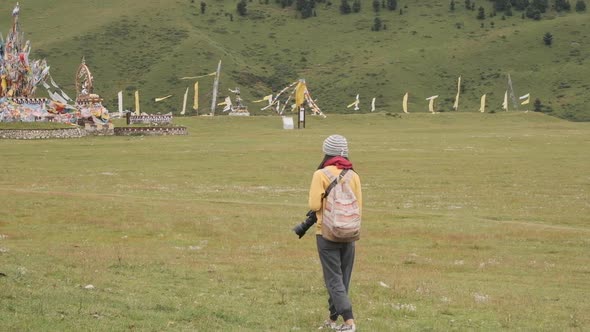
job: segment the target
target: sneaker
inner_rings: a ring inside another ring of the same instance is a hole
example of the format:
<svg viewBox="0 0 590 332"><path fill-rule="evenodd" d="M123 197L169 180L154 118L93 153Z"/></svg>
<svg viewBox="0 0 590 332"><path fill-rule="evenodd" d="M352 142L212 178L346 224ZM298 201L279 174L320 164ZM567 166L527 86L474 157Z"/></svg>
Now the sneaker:
<svg viewBox="0 0 590 332"><path fill-rule="evenodd" d="M353 325L349 325L345 323L338 326L335 329L335 331L339 331L354 332L356 331L356 327L353 323Z"/></svg>
<svg viewBox="0 0 590 332"><path fill-rule="evenodd" d="M327 320L325 320L322 326L321 326L317 329L328 329L335 330L338 326L335 321Z"/></svg>

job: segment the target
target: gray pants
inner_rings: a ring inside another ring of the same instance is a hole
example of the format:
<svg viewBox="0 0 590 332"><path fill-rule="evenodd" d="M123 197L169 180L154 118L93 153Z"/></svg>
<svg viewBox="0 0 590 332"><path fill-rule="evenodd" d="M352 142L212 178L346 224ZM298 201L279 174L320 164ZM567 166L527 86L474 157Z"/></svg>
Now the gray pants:
<svg viewBox="0 0 590 332"><path fill-rule="evenodd" d="M317 247L322 267L325 284L329 295L329 302L330 319L337 320L338 316L342 316L345 321L349 319L354 319L351 303L348 294L355 254L355 242L345 243L334 242L324 239L321 235L317 235Z"/></svg>

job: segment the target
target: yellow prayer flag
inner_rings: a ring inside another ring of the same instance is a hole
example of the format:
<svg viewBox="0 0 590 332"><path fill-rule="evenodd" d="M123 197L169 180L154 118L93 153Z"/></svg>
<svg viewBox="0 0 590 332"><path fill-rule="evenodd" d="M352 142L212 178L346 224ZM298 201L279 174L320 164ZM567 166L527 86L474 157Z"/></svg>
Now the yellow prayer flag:
<svg viewBox="0 0 590 332"><path fill-rule="evenodd" d="M480 102L480 112L485 112L485 106L486 98L486 94L482 95Z"/></svg>
<svg viewBox="0 0 590 332"><path fill-rule="evenodd" d="M295 92L295 105L297 109L304 103L305 99L305 93L306 87L305 82L304 80L300 80L296 87Z"/></svg>
<svg viewBox="0 0 590 332"><path fill-rule="evenodd" d="M269 101L269 104L272 100L272 96L274 95L270 94L270 95L265 96L261 99L252 101L256 103L264 101Z"/></svg>
<svg viewBox="0 0 590 332"><path fill-rule="evenodd" d="M527 93L527 94L520 97L519 98L521 101L522 99L521 105L524 105L529 104L530 100L530 93Z"/></svg>
<svg viewBox="0 0 590 332"><path fill-rule="evenodd" d="M196 112L198 109L198 99L199 95L198 90L198 80L194 85L194 99L193 108Z"/></svg>
<svg viewBox="0 0 590 332"><path fill-rule="evenodd" d="M135 92L135 113L136 115L140 115L140 107L139 96L139 92L137 89Z"/></svg>
<svg viewBox="0 0 590 332"><path fill-rule="evenodd" d="M184 77L180 78L183 80L192 79L202 78L203 77L216 75L217 72L213 72L208 74L197 76L188 77Z"/></svg>

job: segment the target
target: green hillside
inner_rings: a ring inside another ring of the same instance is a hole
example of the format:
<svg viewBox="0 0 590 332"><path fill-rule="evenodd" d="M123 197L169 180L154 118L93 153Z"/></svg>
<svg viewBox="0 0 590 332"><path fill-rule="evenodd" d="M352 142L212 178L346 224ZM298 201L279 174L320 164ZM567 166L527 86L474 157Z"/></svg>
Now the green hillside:
<svg viewBox="0 0 590 332"><path fill-rule="evenodd" d="M517 97L530 92L533 99L539 98L548 114L578 121L590 121L589 68L590 38L587 33L590 20L590 11L561 13L549 10L540 21L521 18L522 12L514 10L514 16L503 18L501 13L481 21L476 18L477 12L465 9L461 0L451 12L447 0L400 0L395 12L382 8L378 15L386 26L386 31L370 31L376 16L370 1L363 1L361 12L347 15L339 14L339 2L317 3L315 17L301 19L293 7L283 9L276 2L252 1L247 3L248 14L241 18L236 11L236 1L206 0L206 14L200 14L200 1L97 0L74 4L70 1L29 0L21 3L21 26L32 43L33 58L45 57L51 66L52 77L70 94L74 94L73 77L83 55L95 76L95 91L105 98L107 108L116 110L116 92L126 90L125 108L132 108L134 90L140 89L143 112L179 112L184 90L194 82L178 78L206 74L214 71L218 61L222 59L221 96L228 93L228 88L240 87L243 97L253 114L263 114L252 100L278 90L299 78L306 78L311 94L326 114L353 112L346 108L358 92L361 99L361 111L368 112L371 98L376 97L377 111L401 112L401 97L407 90L410 94L410 112L427 112L426 96L439 95L438 110L450 112L454 100L457 76L461 75L464 84L459 111L478 111L480 95L487 93L488 108L499 111L507 81L507 73L511 75ZM209 112L212 84L212 77L199 78L201 89L201 113ZM10 27L12 4L4 2L0 8L0 29L4 36ZM542 36L548 31L554 36L552 46L545 46ZM173 93L173 98L157 104L152 99ZM486 12L492 13L492 1L480 1Z"/></svg>

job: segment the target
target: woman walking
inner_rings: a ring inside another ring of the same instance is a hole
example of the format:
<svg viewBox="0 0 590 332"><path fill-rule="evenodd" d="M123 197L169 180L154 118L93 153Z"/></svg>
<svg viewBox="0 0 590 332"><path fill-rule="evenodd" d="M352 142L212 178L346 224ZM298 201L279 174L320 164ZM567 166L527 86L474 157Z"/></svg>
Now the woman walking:
<svg viewBox="0 0 590 332"><path fill-rule="evenodd" d="M362 196L360 179L348 157L348 143L345 137L338 135L332 135L324 140L323 145L324 158L313 175L309 193L309 208L316 212L317 219L316 232L317 247L322 267L325 284L329 295L329 317L325 322L323 327L332 329L336 331L356 331L352 305L348 294L355 255L355 241L357 237L348 242L336 242L325 238L322 234L322 222L326 200L324 194L335 178L339 179L342 172L347 173L348 184L358 203L359 211L362 206ZM338 325L337 321L340 316L344 319L344 324Z"/></svg>

